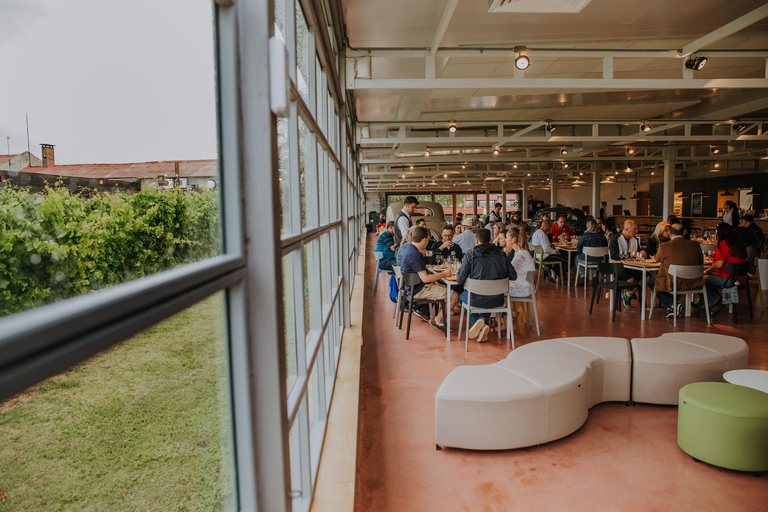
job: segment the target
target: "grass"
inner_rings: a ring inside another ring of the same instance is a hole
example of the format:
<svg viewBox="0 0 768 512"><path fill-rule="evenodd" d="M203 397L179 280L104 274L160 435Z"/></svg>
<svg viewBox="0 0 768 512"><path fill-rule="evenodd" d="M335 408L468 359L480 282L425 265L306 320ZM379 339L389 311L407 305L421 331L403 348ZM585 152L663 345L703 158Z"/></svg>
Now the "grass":
<svg viewBox="0 0 768 512"><path fill-rule="evenodd" d="M136 510L189 511L210 511L231 509L232 481L225 358L225 337L222 296L216 295L0 405L0 511L132 511Z"/></svg>

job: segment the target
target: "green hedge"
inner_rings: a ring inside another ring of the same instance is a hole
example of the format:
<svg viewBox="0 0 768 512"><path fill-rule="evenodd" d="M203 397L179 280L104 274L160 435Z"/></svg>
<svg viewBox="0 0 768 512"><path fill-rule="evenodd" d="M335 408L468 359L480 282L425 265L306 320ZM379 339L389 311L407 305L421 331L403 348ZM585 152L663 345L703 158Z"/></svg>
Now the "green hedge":
<svg viewBox="0 0 768 512"><path fill-rule="evenodd" d="M181 264L205 258L219 253L218 197L215 192L192 193L179 190L145 190L135 194L101 194L90 197L70 193L64 186L47 187L42 193L33 193L26 189L7 187L0 190L0 316L13 313L154 273Z"/></svg>

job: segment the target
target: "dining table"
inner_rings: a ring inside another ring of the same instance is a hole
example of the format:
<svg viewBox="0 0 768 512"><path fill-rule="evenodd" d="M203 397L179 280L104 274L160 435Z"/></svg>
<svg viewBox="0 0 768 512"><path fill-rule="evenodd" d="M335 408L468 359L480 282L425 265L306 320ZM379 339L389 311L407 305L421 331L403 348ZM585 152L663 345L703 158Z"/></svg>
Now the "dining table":
<svg viewBox="0 0 768 512"><path fill-rule="evenodd" d="M568 256L568 263L566 284L570 287L571 275L571 254L578 252L577 246L578 244L578 240L574 240L573 242L565 242L557 241L552 244L557 250L567 252Z"/></svg>
<svg viewBox="0 0 768 512"><path fill-rule="evenodd" d="M451 311L446 311L450 305L451 287L456 284L458 269L452 269L452 272L450 276L440 279L440 282L445 285L447 289L446 300L446 304L444 314L444 320L446 328L446 340L450 343L451 323ZM437 264L433 265L429 264L427 267L428 272L435 274L442 272L445 268L445 264Z"/></svg>
<svg viewBox="0 0 768 512"><path fill-rule="evenodd" d="M627 260L622 262L625 268L642 271L641 302L641 320L645 320L646 302L646 294L647 285L646 280L647 274L648 274L660 271L661 264L651 259L645 259L632 261ZM612 300L610 304L614 304Z"/></svg>

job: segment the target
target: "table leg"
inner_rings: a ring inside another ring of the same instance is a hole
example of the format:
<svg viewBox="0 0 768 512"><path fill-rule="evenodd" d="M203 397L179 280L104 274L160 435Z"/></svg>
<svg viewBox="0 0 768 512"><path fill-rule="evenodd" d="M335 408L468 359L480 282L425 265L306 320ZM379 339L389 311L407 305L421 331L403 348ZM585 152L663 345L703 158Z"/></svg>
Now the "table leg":
<svg viewBox="0 0 768 512"><path fill-rule="evenodd" d="M641 320L645 320L646 298L646 269L644 266L642 269L641 298Z"/></svg>
<svg viewBox="0 0 768 512"><path fill-rule="evenodd" d="M570 286L571 270L571 257L572 251L567 251L568 255L568 267L567 282L567 286Z"/></svg>
<svg viewBox="0 0 768 512"><path fill-rule="evenodd" d="M451 322L451 314L452 312L450 304L451 292L451 281L446 279L447 294L446 299L444 315L444 320L446 327L446 336L447 342L450 342Z"/></svg>

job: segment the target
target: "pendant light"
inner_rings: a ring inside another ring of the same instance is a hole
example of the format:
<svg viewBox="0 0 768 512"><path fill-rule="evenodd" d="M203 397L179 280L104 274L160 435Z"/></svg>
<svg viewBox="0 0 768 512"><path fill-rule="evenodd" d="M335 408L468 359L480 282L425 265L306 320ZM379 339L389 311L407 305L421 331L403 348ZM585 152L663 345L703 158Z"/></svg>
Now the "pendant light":
<svg viewBox="0 0 768 512"><path fill-rule="evenodd" d="M635 178L635 181L633 185L633 194L631 198L630 196L630 200L636 201L640 199L639 198L637 195L636 188L636 184L637 178Z"/></svg>
<svg viewBox="0 0 768 512"><path fill-rule="evenodd" d="M620 186L621 186L620 192L621 190L621 195L616 199L620 201L624 201L627 199L623 197L623 181Z"/></svg>

